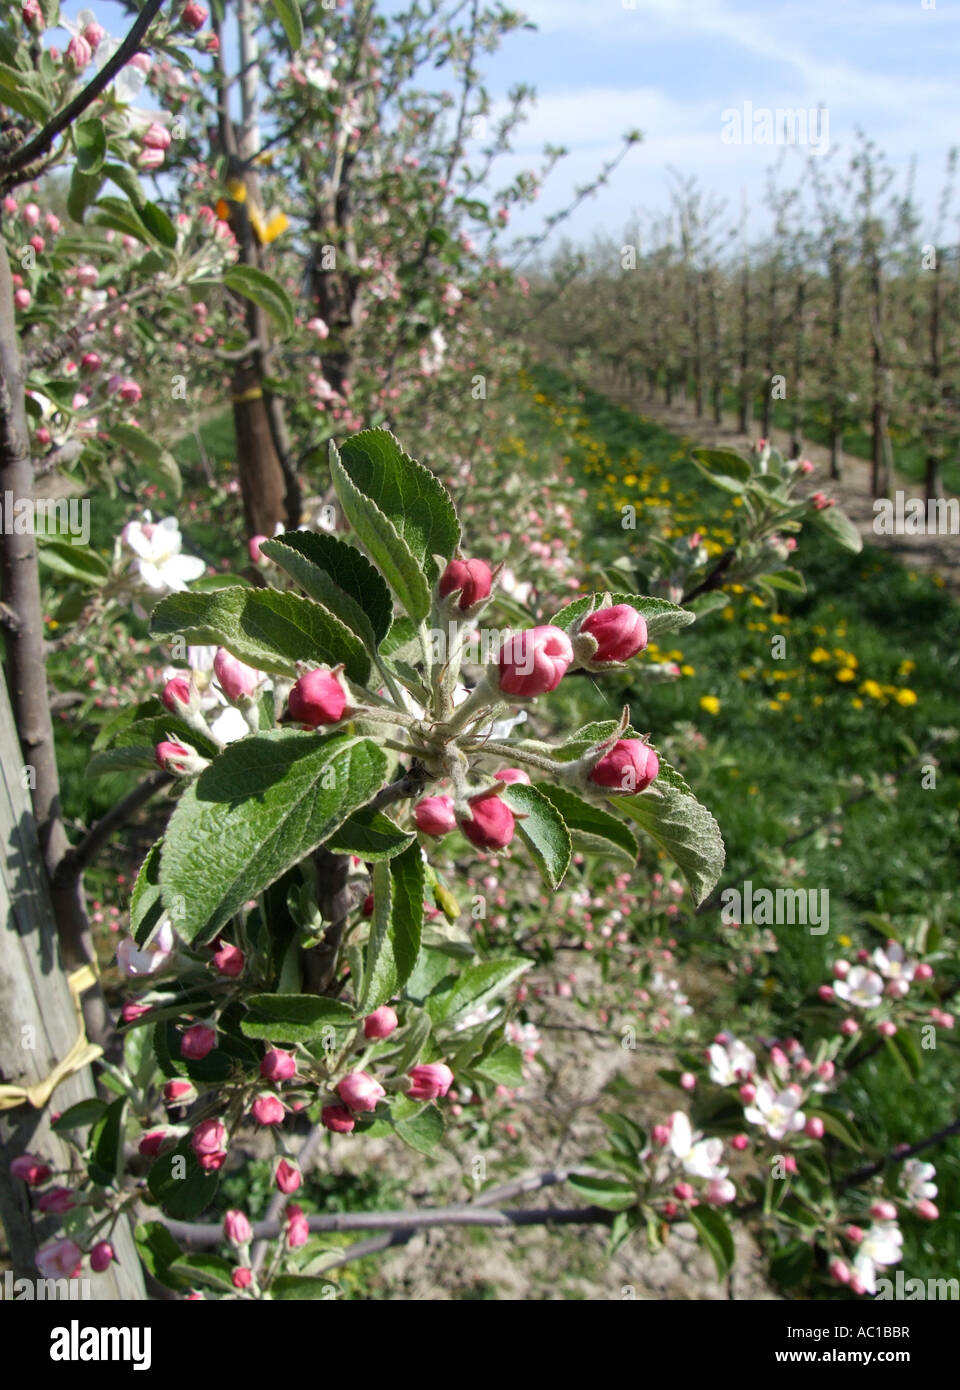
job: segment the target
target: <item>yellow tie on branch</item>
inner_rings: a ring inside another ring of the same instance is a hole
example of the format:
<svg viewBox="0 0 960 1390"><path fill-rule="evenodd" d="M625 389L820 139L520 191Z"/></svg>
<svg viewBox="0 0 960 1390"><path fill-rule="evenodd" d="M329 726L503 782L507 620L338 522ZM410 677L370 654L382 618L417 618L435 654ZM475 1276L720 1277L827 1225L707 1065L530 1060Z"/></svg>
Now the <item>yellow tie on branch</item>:
<svg viewBox="0 0 960 1390"><path fill-rule="evenodd" d="M55 1068L42 1080L26 1087L0 1084L0 1112L27 1103L38 1109L46 1105L57 1086L67 1077L81 1070L102 1055L103 1048L87 1040L80 996L97 981L92 967L88 964L72 972L68 977L68 983L73 1001L79 1031L77 1039L67 1054Z"/></svg>

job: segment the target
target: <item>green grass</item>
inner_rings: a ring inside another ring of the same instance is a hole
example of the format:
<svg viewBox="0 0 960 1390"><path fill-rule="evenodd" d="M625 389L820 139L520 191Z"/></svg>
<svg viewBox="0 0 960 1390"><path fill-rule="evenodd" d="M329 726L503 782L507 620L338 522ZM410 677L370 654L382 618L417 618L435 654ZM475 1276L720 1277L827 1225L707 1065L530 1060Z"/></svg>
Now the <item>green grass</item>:
<svg viewBox="0 0 960 1390"><path fill-rule="evenodd" d="M960 743L937 746L936 786L925 789L913 757L941 730L956 726L960 608L933 580L907 570L873 547L854 557L835 549L820 533L807 530L795 557L807 580L806 594L781 598L779 618L732 596L733 617L715 612L668 640L696 673L673 683L624 685L635 725L657 736L679 721L693 721L709 741L688 779L719 821L728 851L723 883L826 888L830 893L830 931L814 937L798 926L776 928L779 951L772 958L771 1007L787 1029L801 1000L826 979L830 961L845 952L836 939L845 932L857 946L880 944L864 922L864 913L884 913L902 925L930 916L956 931L956 848L960 823ZM880 1154L943 1128L960 1114L960 1072L956 1044L939 1031L937 1052L925 1054L921 1079L908 1084L894 1059L883 1053L857 1071L852 1096L857 1121L871 1148ZM697 493L704 523L716 520L727 502L677 456L681 441L588 390L583 407L590 436L604 444L614 472L638 471L625 457L637 447L680 494ZM956 1140L929 1155L938 1165L940 1222L909 1224L903 1266L906 1277L953 1277L960 1262L960 1154ZM629 541L613 532L608 514L596 509L586 548L608 564ZM776 877L777 856L787 839L825 818L841 833L809 835L787 851L803 861L803 878ZM842 814L831 815L858 787L853 778L873 779L893 775L896 795L868 796ZM882 704L858 691L866 679L915 691L916 705ZM816 648L849 652L858 660L854 682L837 682L840 661L810 662ZM554 397L570 396L570 384L555 372L537 373L539 387ZM701 938L709 943L716 937L719 907L696 919ZM785 659L772 660L770 638L779 633L787 637ZM698 702L708 694L720 699L718 714L705 713ZM792 697L777 711L768 706L785 688ZM799 671L790 682L773 678L776 670ZM573 461L596 496L596 479ZM898 674L905 659L916 663L907 676ZM766 631L749 630L750 621L766 623ZM716 1018L716 1025L732 1026L737 1018ZM748 983L742 1001L757 993Z"/></svg>

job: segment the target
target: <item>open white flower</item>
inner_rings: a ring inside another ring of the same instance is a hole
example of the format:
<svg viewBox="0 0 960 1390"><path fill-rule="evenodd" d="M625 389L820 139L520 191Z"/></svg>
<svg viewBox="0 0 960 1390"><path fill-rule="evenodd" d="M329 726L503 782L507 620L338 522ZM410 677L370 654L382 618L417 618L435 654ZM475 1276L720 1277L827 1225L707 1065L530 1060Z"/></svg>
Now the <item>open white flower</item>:
<svg viewBox="0 0 960 1390"><path fill-rule="evenodd" d="M801 1098L789 1087L777 1093L767 1081L761 1081L758 1085L754 1104L745 1107L744 1116L747 1121L760 1127L774 1140L781 1140L789 1133L802 1129L805 1123L805 1115L799 1108Z"/></svg>
<svg viewBox="0 0 960 1390"><path fill-rule="evenodd" d="M116 955L120 970L129 977L152 975L161 969L169 960L175 951L176 939L172 924L169 919L165 918L151 940L142 948L138 947L133 937L125 937L118 945Z"/></svg>
<svg viewBox="0 0 960 1390"><path fill-rule="evenodd" d="M680 1160L686 1174L708 1180L727 1177L728 1168L720 1163L723 1150L723 1143L719 1138L706 1139L692 1131L688 1117L685 1112L677 1111L670 1116L670 1148L674 1156Z"/></svg>
<svg viewBox="0 0 960 1390"><path fill-rule="evenodd" d="M170 516L154 524L150 512L145 512L143 521L134 521L127 524L121 534L121 540L136 557L131 561L131 570L150 590L163 594L183 591L188 583L200 577L207 567L202 559L181 554L182 539L177 519Z"/></svg>
<svg viewBox="0 0 960 1390"><path fill-rule="evenodd" d="M914 1159L905 1162L902 1169L901 1184L904 1192L911 1201L930 1200L937 1196L938 1186L930 1180L936 1176L936 1170L933 1164Z"/></svg>
<svg viewBox="0 0 960 1390"><path fill-rule="evenodd" d="M861 965L856 965L851 968L845 979L834 981L833 987L836 997L843 1001L860 1008L872 1008L881 1003L883 996L883 980L881 976Z"/></svg>
<svg viewBox="0 0 960 1390"><path fill-rule="evenodd" d="M870 1227L865 1234L853 1263L853 1273L869 1294L876 1294L876 1268L898 1263L902 1257L903 1236L895 1222L880 1222Z"/></svg>
<svg viewBox="0 0 960 1390"><path fill-rule="evenodd" d="M902 946L897 943L889 943L886 948L879 948L873 952L872 960L876 969L886 980L903 980L909 983L915 976L916 964L908 960Z"/></svg>
<svg viewBox="0 0 960 1390"><path fill-rule="evenodd" d="M708 1049L710 1079L721 1086L729 1086L746 1080L756 1070L756 1057L750 1048L736 1038L731 1038L725 1044L713 1043Z"/></svg>

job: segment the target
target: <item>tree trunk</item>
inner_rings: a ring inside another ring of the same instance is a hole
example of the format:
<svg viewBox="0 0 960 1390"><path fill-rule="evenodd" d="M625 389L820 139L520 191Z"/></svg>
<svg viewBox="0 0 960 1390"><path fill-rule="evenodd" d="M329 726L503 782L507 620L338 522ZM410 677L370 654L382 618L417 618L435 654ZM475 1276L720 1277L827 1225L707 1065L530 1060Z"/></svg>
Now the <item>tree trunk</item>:
<svg viewBox="0 0 960 1390"><path fill-rule="evenodd" d="M803 390L804 347L804 317L806 285L801 273L796 288L794 308L794 347L792 367L792 388L793 398L790 454L791 458L799 458L802 448Z"/></svg>
<svg viewBox="0 0 960 1390"><path fill-rule="evenodd" d="M0 886L0 1078L5 1086L33 1087L42 1082L70 1052L80 1032L61 952L29 794L22 783L20 747L4 683L0 681L0 820L4 857ZM57 1169L70 1166L70 1150L51 1128L52 1115L96 1094L89 1064L61 1081L46 1104L38 1108L27 1101L0 1111L0 1213L16 1276L37 1279L34 1255L38 1244L56 1232L55 1219L41 1217L35 1227L26 1183L9 1175L9 1162L24 1152L36 1153ZM141 1270L127 1221L118 1221L110 1237L119 1261L102 1274L89 1274L89 1296L98 1299L145 1299Z"/></svg>
<svg viewBox="0 0 960 1390"><path fill-rule="evenodd" d="M930 321L930 357L931 401L930 420L927 433L927 444L925 466L925 496L928 501L942 496L943 488L941 466L942 449L940 412L942 404L942 349L940 323L941 319L941 258L939 248L935 248L934 255Z"/></svg>
<svg viewBox="0 0 960 1390"><path fill-rule="evenodd" d="M745 263L742 270L741 293L740 352L739 364L740 368L738 426L740 434L747 434L752 417L752 406L749 376L750 285L749 268Z"/></svg>

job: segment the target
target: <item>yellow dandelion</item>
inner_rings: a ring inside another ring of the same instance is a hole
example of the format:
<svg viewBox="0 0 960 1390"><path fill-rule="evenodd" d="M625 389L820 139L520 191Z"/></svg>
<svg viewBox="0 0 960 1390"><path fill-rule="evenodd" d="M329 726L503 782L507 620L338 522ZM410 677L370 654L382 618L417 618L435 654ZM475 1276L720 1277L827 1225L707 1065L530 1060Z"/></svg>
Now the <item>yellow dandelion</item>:
<svg viewBox="0 0 960 1390"><path fill-rule="evenodd" d="M709 695L705 695L700 698L699 705L701 709L710 714L715 715L719 712L720 706L720 701L717 696Z"/></svg>
<svg viewBox="0 0 960 1390"><path fill-rule="evenodd" d="M912 689L906 688L902 688L897 693L895 697L897 703L902 706L906 707L916 705L918 698L916 694Z"/></svg>
<svg viewBox="0 0 960 1390"><path fill-rule="evenodd" d="M830 660L830 652L824 648L817 646L811 653L809 658L811 662L819 664Z"/></svg>

